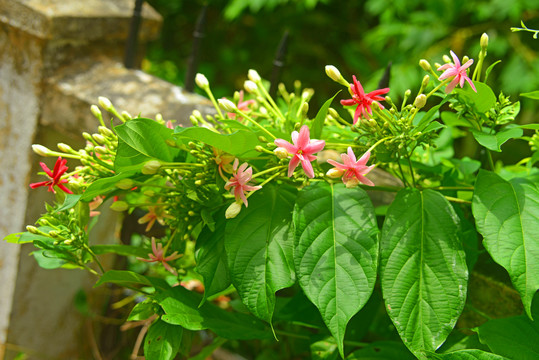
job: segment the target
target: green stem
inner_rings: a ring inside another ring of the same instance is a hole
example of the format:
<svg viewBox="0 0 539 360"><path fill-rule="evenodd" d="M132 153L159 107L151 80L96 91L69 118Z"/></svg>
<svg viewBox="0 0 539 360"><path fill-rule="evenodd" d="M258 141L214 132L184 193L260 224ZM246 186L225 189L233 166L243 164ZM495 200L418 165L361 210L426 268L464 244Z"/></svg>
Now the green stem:
<svg viewBox="0 0 539 360"><path fill-rule="evenodd" d="M476 308L472 305L468 303L467 303L464 305L472 311L478 314L488 320L493 320L493 318L488 315L480 310Z"/></svg>
<svg viewBox="0 0 539 360"><path fill-rule="evenodd" d="M444 196L447 200L452 202L466 204L470 204L473 202L466 200L465 200L458 198L448 196Z"/></svg>
<svg viewBox="0 0 539 360"><path fill-rule="evenodd" d="M438 90L442 87L449 83L452 79L450 78L444 80L426 95L427 99Z"/></svg>
<svg viewBox="0 0 539 360"><path fill-rule="evenodd" d="M488 159L489 165L492 171L495 171L495 167L490 150L488 149L486 149L487 153L487 157Z"/></svg>
<svg viewBox="0 0 539 360"><path fill-rule="evenodd" d="M367 152L371 152L381 143L386 140L391 138L391 136L387 136L389 137L385 137L379 140L368 149Z"/></svg>
<svg viewBox="0 0 539 360"><path fill-rule="evenodd" d="M221 119L224 119L224 117L220 108L209 86L207 86L204 90L210 99L218 114Z"/></svg>
<svg viewBox="0 0 539 360"><path fill-rule="evenodd" d="M104 273L105 271L99 260L96 255L87 244L83 244L83 247L88 251L99 267L101 272Z"/></svg>
<svg viewBox="0 0 539 360"><path fill-rule="evenodd" d="M286 119L277 106L273 99L269 94L266 89L261 80L260 79L257 83L258 90L259 89L260 89L265 98L269 101L271 105L275 110L276 115L285 123Z"/></svg>
<svg viewBox="0 0 539 360"><path fill-rule="evenodd" d="M413 168L409 154L408 156L406 156L409 166L412 179L412 183L414 188L416 187L415 178L415 176Z"/></svg>
<svg viewBox="0 0 539 360"><path fill-rule="evenodd" d="M264 132L271 137L271 138L276 139L276 136L275 136L260 124L254 120L245 113L238 109L235 111L244 118L250 122Z"/></svg>
<svg viewBox="0 0 539 360"><path fill-rule="evenodd" d="M252 180L253 179L259 176L267 173L272 172L275 170L279 169L286 168L286 165L279 165L265 170L257 173L252 176ZM279 172L280 174L280 171Z"/></svg>

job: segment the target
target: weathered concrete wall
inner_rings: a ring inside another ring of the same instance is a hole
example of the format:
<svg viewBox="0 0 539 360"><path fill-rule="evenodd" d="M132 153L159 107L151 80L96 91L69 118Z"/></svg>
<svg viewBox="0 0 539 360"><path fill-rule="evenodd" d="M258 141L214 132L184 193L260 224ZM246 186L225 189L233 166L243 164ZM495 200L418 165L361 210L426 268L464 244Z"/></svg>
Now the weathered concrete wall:
<svg viewBox="0 0 539 360"><path fill-rule="evenodd" d="M180 88L138 71L125 69L121 64L134 0L0 0L0 117L0 238L12 233L24 231L25 225L33 223L44 210L44 201L53 201L52 195L42 188L30 190L28 183L43 180L35 174L40 170L38 162L43 161L52 166L55 159L43 159L31 153L31 143L39 143L53 149L59 141L75 146L84 144L81 131L95 132L97 122L88 109L97 102L98 95L110 98L118 109L149 117L162 113L165 119L175 119L186 124L190 113L195 107L203 110L208 103L201 98L184 92ZM0 359L11 359L21 350L34 359L59 359L92 358L87 339L83 337L81 316L74 310L73 298L79 289L90 289L95 280L87 273L77 270L42 270L28 254L34 248L30 245L21 246L0 241ZM138 58L143 55L144 43L158 35L161 18L152 8L144 6L141 26ZM107 221L97 230L93 238L100 241L114 241L115 217L106 215ZM69 161L67 166L76 166L75 162Z"/></svg>

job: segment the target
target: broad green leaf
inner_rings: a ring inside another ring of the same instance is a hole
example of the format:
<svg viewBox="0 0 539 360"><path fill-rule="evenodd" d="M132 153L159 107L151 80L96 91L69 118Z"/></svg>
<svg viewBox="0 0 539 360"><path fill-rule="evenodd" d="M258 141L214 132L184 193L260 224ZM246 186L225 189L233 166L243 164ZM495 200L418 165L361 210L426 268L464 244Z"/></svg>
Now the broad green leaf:
<svg viewBox="0 0 539 360"><path fill-rule="evenodd" d="M158 296L157 300L165 312L161 319L168 323L182 326L187 329L195 331L207 329L211 330L223 338L243 340L256 339L267 339L272 337L271 332L265 327L263 322L249 315L241 313L234 313L226 311L207 301L199 307L202 297L180 286L176 286Z"/></svg>
<svg viewBox="0 0 539 360"><path fill-rule="evenodd" d="M526 313L532 318L531 307L533 296L539 288L539 229L539 189L538 184L524 178L515 178L507 182L496 174L485 170L481 170L476 181L472 205L472 209L478 231L484 236L483 244L494 260L508 271L514 286L521 296Z"/></svg>
<svg viewBox="0 0 539 360"><path fill-rule="evenodd" d="M105 283L113 283L118 285L131 287L135 285L141 285L152 286L152 283L144 276L140 274L131 271L115 270L111 270L104 273L94 286L95 287L99 286Z"/></svg>
<svg viewBox="0 0 539 360"><path fill-rule="evenodd" d="M142 302L136 304L131 311L126 321L136 321L145 320L155 314L153 300L147 299Z"/></svg>
<svg viewBox="0 0 539 360"><path fill-rule="evenodd" d="M310 345L311 356L311 360L338 360L338 352L337 345L332 337L330 337L325 339L317 341L311 344Z"/></svg>
<svg viewBox="0 0 539 360"><path fill-rule="evenodd" d="M355 351L348 356L345 360L413 360L415 358L405 346L399 342L382 341L378 342L375 342L367 346Z"/></svg>
<svg viewBox="0 0 539 360"><path fill-rule="evenodd" d="M490 320L480 326L477 330L480 339L482 343L486 343L493 352L511 359L526 360L534 360L539 359L539 327L536 321L532 321L524 315L521 316Z"/></svg>
<svg viewBox="0 0 539 360"><path fill-rule="evenodd" d="M296 192L294 188L266 185L263 189L259 190L249 198L249 207L243 209L237 217L228 221L226 225L225 236L225 246L232 283L237 290L245 306L257 317L271 323L275 304L275 291L294 285L293 248L293 238L289 231Z"/></svg>
<svg viewBox="0 0 539 360"><path fill-rule="evenodd" d="M414 354L419 355L423 351L434 351L443 343L453 328L464 306L466 295L468 273L463 249L461 230L458 217L449 202L438 192L431 190L420 191L413 189L402 189L388 209L383 227L381 241L381 286L388 313L404 343Z"/></svg>
<svg viewBox="0 0 539 360"><path fill-rule="evenodd" d="M519 125L520 128L527 129L539 130L539 124L526 124L522 125Z"/></svg>
<svg viewBox="0 0 539 360"><path fill-rule="evenodd" d="M375 283L378 261L378 230L373 206L365 191L360 188L346 189L343 184L316 183L305 188L299 193L294 212L294 220L296 244L294 255L296 270L300 285L308 298L318 308L326 325L337 342L342 357L343 354L343 341L348 322L365 304L371 295Z"/></svg>
<svg viewBox="0 0 539 360"><path fill-rule="evenodd" d="M459 117L456 113L448 111L445 111L441 113L441 118L444 123L445 124L449 126L454 126L473 127L472 123L465 118L463 117Z"/></svg>
<svg viewBox="0 0 539 360"><path fill-rule="evenodd" d="M439 117L438 109L449 100L446 97L441 103L433 107L426 112L422 112L418 113L418 115L414 120L414 124L417 127L414 129L414 133L419 131L423 132L433 121Z"/></svg>
<svg viewBox="0 0 539 360"><path fill-rule="evenodd" d="M464 101L475 108L475 110L481 113L487 112L490 109L496 105L497 99L494 93L490 87L484 83L480 82L474 82L477 92L474 91L471 87L467 85L463 89L458 88L454 90Z"/></svg>
<svg viewBox="0 0 539 360"><path fill-rule="evenodd" d="M176 128L174 135L175 138L180 139L187 139L200 141L214 147L222 150L230 154L239 156L255 148L260 142L258 139L258 134L253 131L238 130L230 134L221 134L203 127L190 127L186 128Z"/></svg>
<svg viewBox="0 0 539 360"><path fill-rule="evenodd" d="M180 150L167 145L166 140L172 140L173 131L160 124L153 120L144 118L131 119L125 123L114 128L119 138L119 144L114 166L117 172L125 171L133 169L138 169L144 161L151 159L156 159L168 162L173 161Z"/></svg>
<svg viewBox="0 0 539 360"><path fill-rule="evenodd" d="M121 180L132 176L136 173L133 171L128 171L130 172L125 172L109 177L99 179L94 182L86 189L81 198L82 201L89 201L93 200L96 196L105 195L111 191L117 190L116 184Z"/></svg>
<svg viewBox="0 0 539 360"><path fill-rule="evenodd" d="M83 194L67 194L63 204L56 210L57 212L67 210L72 208L77 204L80 199L82 195Z"/></svg>
<svg viewBox="0 0 539 360"><path fill-rule="evenodd" d="M489 134L473 129L471 129L472 134L479 144L485 147L490 150L494 151L501 152L501 146L506 142L511 139L520 137L523 133L522 129L518 127L513 127L509 128L506 128L503 130L494 134Z"/></svg>
<svg viewBox="0 0 539 360"><path fill-rule="evenodd" d="M208 226L204 227L196 241L196 250L195 254L196 266L196 271L203 276L205 290L203 301L212 296L230 287L231 281L227 264L227 259L225 249L225 230L226 222L225 213L224 209L216 214L215 228L212 232Z"/></svg>
<svg viewBox="0 0 539 360"><path fill-rule="evenodd" d="M24 233L12 233L14 234L10 234L4 237L3 240L9 243L14 243L16 244L21 243L20 241L23 234L26 234ZM26 242L31 242L34 241L30 239Z"/></svg>
<svg viewBox="0 0 539 360"><path fill-rule="evenodd" d="M537 91L536 91L525 93L520 94L521 97L526 97L532 99L539 100L539 90Z"/></svg>
<svg viewBox="0 0 539 360"><path fill-rule="evenodd" d="M327 115L328 110L334 98L340 93L340 89L334 96L326 101L322 106L318 112L312 124L310 131L311 138L316 139L320 139L324 125L325 119Z"/></svg>
<svg viewBox="0 0 539 360"><path fill-rule="evenodd" d="M100 255L100 254L113 253L124 256L135 256L143 258L147 258L148 254L148 251L144 249L137 246L125 245L94 245L90 247L95 254Z"/></svg>
<svg viewBox="0 0 539 360"><path fill-rule="evenodd" d="M476 349L468 349L452 352L440 354L434 353L430 353L428 357L429 359L440 360L509 360L508 358L488 352Z"/></svg>
<svg viewBox="0 0 539 360"><path fill-rule="evenodd" d="M183 327L169 324L159 319L158 319L153 323L152 323L144 340L144 354L146 359L170 360L174 359L179 350L181 343L183 332Z"/></svg>
<svg viewBox="0 0 539 360"><path fill-rule="evenodd" d="M41 268L48 269L56 269L61 267L68 263L67 262L67 261L59 258L46 256L45 254L46 250L39 250L37 251L32 252L32 253L36 261Z"/></svg>
<svg viewBox="0 0 539 360"><path fill-rule="evenodd" d="M447 126L437 121L433 121L421 132L426 133L444 128Z"/></svg>

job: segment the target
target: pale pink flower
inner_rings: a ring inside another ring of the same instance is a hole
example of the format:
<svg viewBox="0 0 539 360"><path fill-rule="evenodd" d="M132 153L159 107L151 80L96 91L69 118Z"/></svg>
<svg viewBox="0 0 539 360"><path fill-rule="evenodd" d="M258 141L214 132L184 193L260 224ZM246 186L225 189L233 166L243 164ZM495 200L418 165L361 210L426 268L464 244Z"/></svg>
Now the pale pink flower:
<svg viewBox="0 0 539 360"><path fill-rule="evenodd" d="M138 260L149 263L154 262L161 262L165 269L175 275L178 273L166 262L175 260L181 257L182 255L177 253L177 251L170 255L166 257L165 256L162 244L156 244L155 238L152 237L151 242L152 249L152 253L148 254L149 259L145 259L143 258L137 257Z"/></svg>
<svg viewBox="0 0 539 360"><path fill-rule="evenodd" d="M436 70L440 71L445 70L442 74L437 80L443 80L451 77L455 77L447 86L445 90L446 93L450 93L456 86L458 83L462 89L466 80L475 92L477 91L471 79L467 75L467 70L473 63L473 59L468 60L465 64L461 66L459 59L453 51L449 51L455 64L448 63L443 65Z"/></svg>
<svg viewBox="0 0 539 360"><path fill-rule="evenodd" d="M351 106L357 104L354 116L353 124L355 125L359 118L369 119L372 115L372 111L371 106L373 102L378 101L382 101L385 99L381 95L388 93L390 89L388 88L379 89L366 94L365 93L361 83L357 80L356 76L353 76L353 84L350 84L350 90L352 97L352 99L341 100L341 104L345 106ZM382 110L383 108L382 104L376 103Z"/></svg>
<svg viewBox="0 0 539 360"><path fill-rule="evenodd" d="M293 144L283 139L277 139L273 142L278 146L286 149L286 151L292 155L288 169L288 176L291 177L295 169L300 162L304 171L309 178L314 178L314 171L311 162L317 158L313 155L311 155L320 151L325 147L325 140L310 140L310 132L307 125L303 125L300 130L300 132L294 131L292 132L291 137Z"/></svg>
<svg viewBox="0 0 539 360"><path fill-rule="evenodd" d="M263 188L260 186L253 186L248 184L252 177L252 167L247 168L248 164L244 162L238 169L239 161L236 157L233 166L233 172L232 176L225 185L225 190L231 190L231 193L235 195L236 201L242 200L246 207L248 206L248 202L245 195L247 191L253 191Z"/></svg>
<svg viewBox="0 0 539 360"><path fill-rule="evenodd" d="M372 186L376 185L364 176L371 171L374 165L366 166L370 156L370 152L366 152L357 162L355 155L351 147L348 147L347 154L341 154L343 164L337 162L333 160L326 160L336 168L329 170L335 172L335 170L342 172L342 182L348 187L355 187L360 182L366 185Z"/></svg>

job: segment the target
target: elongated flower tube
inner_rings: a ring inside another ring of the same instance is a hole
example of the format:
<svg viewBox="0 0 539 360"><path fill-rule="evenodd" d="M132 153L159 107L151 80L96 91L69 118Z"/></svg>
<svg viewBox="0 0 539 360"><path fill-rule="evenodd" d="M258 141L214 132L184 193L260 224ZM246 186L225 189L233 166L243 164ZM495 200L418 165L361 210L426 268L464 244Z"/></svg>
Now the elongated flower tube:
<svg viewBox="0 0 539 360"><path fill-rule="evenodd" d="M276 139L274 142L276 145L285 149L292 155L288 169L288 176L291 177L295 169L300 162L305 173L310 178L314 178L314 171L311 162L317 158L312 154L319 152L325 147L325 140L310 140L310 132L307 125L303 125L300 130L300 132L294 131L292 132L291 137L293 144L283 139Z"/></svg>

